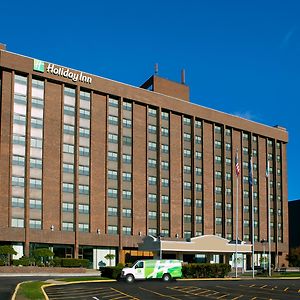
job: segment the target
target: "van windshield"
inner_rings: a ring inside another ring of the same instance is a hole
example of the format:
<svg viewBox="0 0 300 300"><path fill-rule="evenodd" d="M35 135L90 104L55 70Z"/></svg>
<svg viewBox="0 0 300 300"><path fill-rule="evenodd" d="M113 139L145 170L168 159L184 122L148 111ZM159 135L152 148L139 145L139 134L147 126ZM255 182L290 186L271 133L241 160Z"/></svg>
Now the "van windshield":
<svg viewBox="0 0 300 300"><path fill-rule="evenodd" d="M141 262L137 262L135 266L135 268L143 268L144 266L144 262L140 261Z"/></svg>

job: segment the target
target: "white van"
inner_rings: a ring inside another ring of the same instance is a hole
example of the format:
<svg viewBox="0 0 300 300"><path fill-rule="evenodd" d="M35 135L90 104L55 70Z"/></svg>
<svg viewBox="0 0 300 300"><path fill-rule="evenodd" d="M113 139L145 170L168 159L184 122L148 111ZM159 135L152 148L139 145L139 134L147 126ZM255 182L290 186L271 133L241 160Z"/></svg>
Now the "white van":
<svg viewBox="0 0 300 300"><path fill-rule="evenodd" d="M130 283L137 279L161 279L166 282L172 279L177 278L182 278L182 262L179 260L140 260L136 262L131 268L126 267L122 269L121 278L123 278L129 283Z"/></svg>

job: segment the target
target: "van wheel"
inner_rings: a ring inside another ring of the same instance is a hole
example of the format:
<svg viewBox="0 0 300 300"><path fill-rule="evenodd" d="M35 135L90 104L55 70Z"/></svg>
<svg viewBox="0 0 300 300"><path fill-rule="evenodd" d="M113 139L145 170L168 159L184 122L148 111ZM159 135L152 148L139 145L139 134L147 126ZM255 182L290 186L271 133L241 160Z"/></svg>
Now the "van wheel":
<svg viewBox="0 0 300 300"><path fill-rule="evenodd" d="M163 275L162 279L164 282L168 282L171 281L172 278L170 274L167 273Z"/></svg>
<svg viewBox="0 0 300 300"><path fill-rule="evenodd" d="M133 283L134 281L134 276L132 274L128 274L126 277L126 282L129 283Z"/></svg>

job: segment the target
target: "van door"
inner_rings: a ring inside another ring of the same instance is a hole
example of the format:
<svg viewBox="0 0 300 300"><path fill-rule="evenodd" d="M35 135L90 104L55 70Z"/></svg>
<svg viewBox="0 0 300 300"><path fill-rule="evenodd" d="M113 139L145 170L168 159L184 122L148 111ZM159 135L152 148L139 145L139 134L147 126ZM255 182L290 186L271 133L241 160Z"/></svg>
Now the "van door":
<svg viewBox="0 0 300 300"><path fill-rule="evenodd" d="M144 270L145 265L144 261L140 261L136 263L134 267L135 269L135 273L134 275L136 279L144 279L145 277L145 268Z"/></svg>

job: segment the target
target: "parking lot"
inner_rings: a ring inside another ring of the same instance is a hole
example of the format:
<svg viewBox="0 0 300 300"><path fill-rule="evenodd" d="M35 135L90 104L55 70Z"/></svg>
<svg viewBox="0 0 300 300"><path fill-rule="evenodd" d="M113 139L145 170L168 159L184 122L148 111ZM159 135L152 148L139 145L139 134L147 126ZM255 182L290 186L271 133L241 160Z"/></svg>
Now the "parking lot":
<svg viewBox="0 0 300 300"><path fill-rule="evenodd" d="M176 281L168 283L164 283L159 281L140 281L133 284L128 284L124 282L102 283L85 283L54 286L47 287L45 290L50 300L59 299L82 299L97 300L104 299L108 300L127 299L181 299L220 299L224 300L231 299L231 300L244 299L258 300L263 299L300 299L300 280L245 280L231 281L227 280L199 281Z"/></svg>

